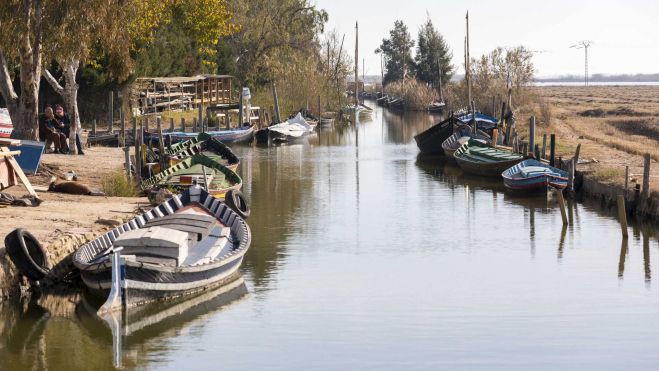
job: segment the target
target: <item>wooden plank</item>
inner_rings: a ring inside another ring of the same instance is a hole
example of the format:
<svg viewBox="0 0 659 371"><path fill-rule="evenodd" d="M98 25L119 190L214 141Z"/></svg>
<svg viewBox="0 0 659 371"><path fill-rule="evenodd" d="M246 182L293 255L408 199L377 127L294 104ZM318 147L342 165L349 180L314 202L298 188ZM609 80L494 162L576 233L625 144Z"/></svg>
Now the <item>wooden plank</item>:
<svg viewBox="0 0 659 371"><path fill-rule="evenodd" d="M6 156L6 159L13 168L14 172L18 175L19 179L21 180L28 191L29 194L33 196L38 197L37 193L36 193L28 179L12 155ZM6 153L11 151L5 147L0 147L0 151Z"/></svg>
<svg viewBox="0 0 659 371"><path fill-rule="evenodd" d="M0 145L5 146L20 146L21 144L21 140L15 139L4 138L0 138Z"/></svg>
<svg viewBox="0 0 659 371"><path fill-rule="evenodd" d="M4 152L0 153L0 157L16 156L21 154L21 151L7 151L9 152Z"/></svg>

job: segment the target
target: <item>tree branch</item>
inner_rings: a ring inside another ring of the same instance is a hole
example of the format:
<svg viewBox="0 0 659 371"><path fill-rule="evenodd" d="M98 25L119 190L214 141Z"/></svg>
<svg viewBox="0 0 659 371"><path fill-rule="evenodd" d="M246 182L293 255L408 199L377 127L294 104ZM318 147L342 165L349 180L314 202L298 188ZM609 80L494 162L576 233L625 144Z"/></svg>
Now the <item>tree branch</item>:
<svg viewBox="0 0 659 371"><path fill-rule="evenodd" d="M58 95L62 96L64 93L64 89L61 85L52 75L47 68L43 68L43 75L48 82Z"/></svg>
<svg viewBox="0 0 659 371"><path fill-rule="evenodd" d="M8 64L4 54L4 50L0 47L0 91L5 101L9 105L13 105L17 104L18 97L13 87L11 76L9 72Z"/></svg>

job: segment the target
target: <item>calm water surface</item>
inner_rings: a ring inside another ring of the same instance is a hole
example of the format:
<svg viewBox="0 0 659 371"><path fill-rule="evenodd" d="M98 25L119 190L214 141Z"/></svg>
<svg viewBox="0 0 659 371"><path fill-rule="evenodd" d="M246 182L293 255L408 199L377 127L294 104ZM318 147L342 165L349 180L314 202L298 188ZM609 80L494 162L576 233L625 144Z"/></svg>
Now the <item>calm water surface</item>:
<svg viewBox="0 0 659 371"><path fill-rule="evenodd" d="M67 370L111 369L115 363L127 369L205 370L210 369L347 369L520 370L593 369L602 370L657 369L659 362L658 290L653 273L658 271L659 233L657 227L634 225L628 243L623 243L613 214L596 203L570 205L569 214L572 225L564 229L555 203L543 199L514 198L505 193L501 182L470 178L454 167L419 157L412 137L439 120L423 114L400 116L377 110L373 122L323 132L307 144L272 147L234 147L242 162L240 170L253 211L249 221L254 237L242 269L244 280L224 290L210 292L188 300L148 307L127 317L122 336L113 338L110 325L92 316L93 304L84 293L48 295L29 302L0 303L0 370L42 369Z"/></svg>

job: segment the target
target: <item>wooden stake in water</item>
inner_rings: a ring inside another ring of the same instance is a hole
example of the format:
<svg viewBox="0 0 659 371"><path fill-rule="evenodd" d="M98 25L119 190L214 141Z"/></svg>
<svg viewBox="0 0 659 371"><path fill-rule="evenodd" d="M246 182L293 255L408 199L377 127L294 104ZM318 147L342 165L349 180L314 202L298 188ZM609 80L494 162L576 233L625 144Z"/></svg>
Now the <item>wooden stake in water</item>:
<svg viewBox="0 0 659 371"><path fill-rule="evenodd" d="M625 199L623 195L618 195L617 198L618 217L621 224L622 235L624 239L628 238L628 232L626 212L625 203Z"/></svg>
<svg viewBox="0 0 659 371"><path fill-rule="evenodd" d="M629 171L629 166L626 166L625 169L625 174L624 187L625 193L628 189Z"/></svg>
<svg viewBox="0 0 659 371"><path fill-rule="evenodd" d="M541 150L541 158L544 159L546 158L546 151L547 139L547 135L545 134L543 134L543 140Z"/></svg>
<svg viewBox="0 0 659 371"><path fill-rule="evenodd" d="M563 195L562 190L557 190L558 198L558 202L561 214L563 225L568 225L569 223L566 210L565 200Z"/></svg>

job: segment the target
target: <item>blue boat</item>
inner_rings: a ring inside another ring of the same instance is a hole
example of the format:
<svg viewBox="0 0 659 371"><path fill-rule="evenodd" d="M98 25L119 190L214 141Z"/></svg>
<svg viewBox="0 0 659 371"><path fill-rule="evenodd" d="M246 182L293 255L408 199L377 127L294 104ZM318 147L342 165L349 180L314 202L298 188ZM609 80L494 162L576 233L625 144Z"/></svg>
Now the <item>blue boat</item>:
<svg viewBox="0 0 659 371"><path fill-rule="evenodd" d="M552 187L561 190L566 189L568 182L568 175L566 171L552 167L534 159L527 159L511 167L503 172L502 175L507 190L517 193L523 193L546 192L548 187Z"/></svg>
<svg viewBox="0 0 659 371"><path fill-rule="evenodd" d="M478 129L487 132L489 132L498 126L498 119L494 117L480 113L479 111L475 113L476 118L475 118ZM462 123L470 125L472 124L473 116L471 113L461 115L457 116L458 120L462 121Z"/></svg>

